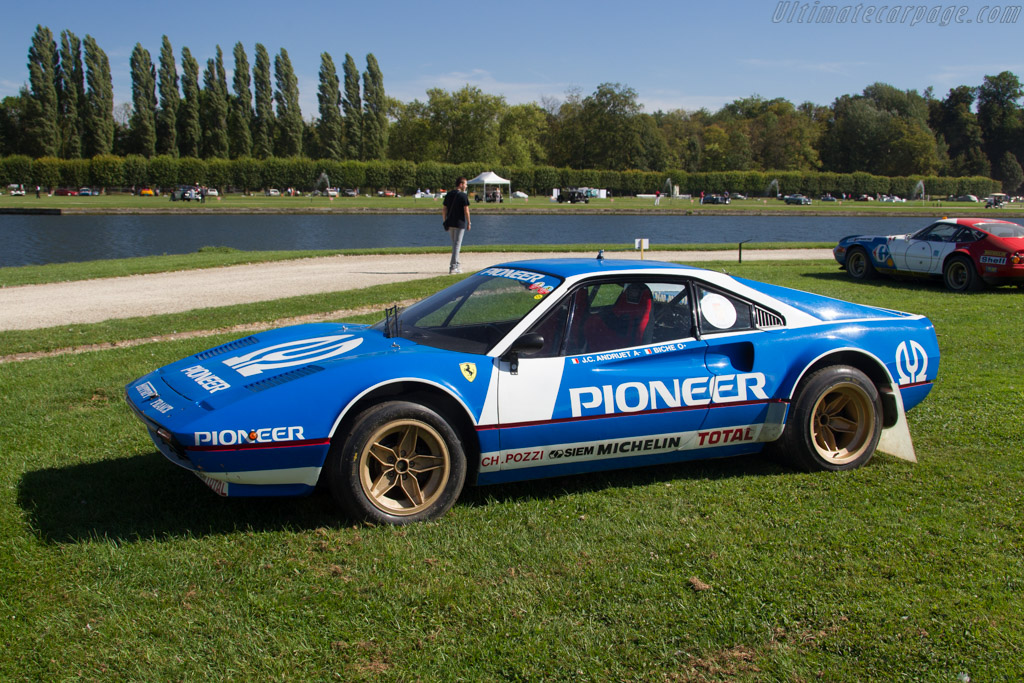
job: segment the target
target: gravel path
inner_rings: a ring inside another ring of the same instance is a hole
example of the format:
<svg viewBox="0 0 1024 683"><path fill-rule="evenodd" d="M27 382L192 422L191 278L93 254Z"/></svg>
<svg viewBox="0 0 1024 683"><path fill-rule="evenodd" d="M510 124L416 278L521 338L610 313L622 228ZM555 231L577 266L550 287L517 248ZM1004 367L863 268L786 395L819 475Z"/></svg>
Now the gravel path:
<svg viewBox="0 0 1024 683"><path fill-rule="evenodd" d="M337 256L70 282L0 288L0 330L34 329L66 324L77 324L253 302L433 277L447 272L448 254L425 254L421 255ZM463 270L469 273L501 261L543 258L549 255L534 253L490 253L463 253ZM745 260L812 259L832 259L830 249L794 249L782 250L744 251ZM737 251L655 252L646 255L648 259L694 263L705 261L737 259ZM608 258L639 259L639 251L605 253ZM595 253L560 253L556 256L593 258Z"/></svg>

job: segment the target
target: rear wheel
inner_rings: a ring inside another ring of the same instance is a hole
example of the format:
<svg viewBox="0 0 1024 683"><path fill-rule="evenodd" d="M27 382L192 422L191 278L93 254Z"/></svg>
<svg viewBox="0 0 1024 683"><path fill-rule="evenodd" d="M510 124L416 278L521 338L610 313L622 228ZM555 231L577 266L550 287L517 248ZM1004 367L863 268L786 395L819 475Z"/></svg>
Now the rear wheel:
<svg viewBox="0 0 1024 683"><path fill-rule="evenodd" d="M873 278L876 273L875 267L865 249L858 247L853 247L847 252L846 263L846 268L849 275L855 279L862 280L867 280Z"/></svg>
<svg viewBox="0 0 1024 683"><path fill-rule="evenodd" d="M370 408L359 415L345 441L331 447L330 487L335 500L353 517L367 522L398 525L437 518L451 508L462 490L466 473L466 460L457 434L442 417L425 406L408 402L388 402Z"/></svg>
<svg viewBox="0 0 1024 683"><path fill-rule="evenodd" d="M943 270L944 283L949 290L956 292L962 292L977 291L983 288L984 284L977 272L972 261L968 257L961 255L953 255L946 263Z"/></svg>
<svg viewBox="0 0 1024 683"><path fill-rule="evenodd" d="M807 471L836 471L853 469L867 463L875 451L882 429L881 403L877 389L868 377L858 370L849 366L835 365L818 370L803 380L797 390L784 431L778 446L784 456L796 466Z"/></svg>

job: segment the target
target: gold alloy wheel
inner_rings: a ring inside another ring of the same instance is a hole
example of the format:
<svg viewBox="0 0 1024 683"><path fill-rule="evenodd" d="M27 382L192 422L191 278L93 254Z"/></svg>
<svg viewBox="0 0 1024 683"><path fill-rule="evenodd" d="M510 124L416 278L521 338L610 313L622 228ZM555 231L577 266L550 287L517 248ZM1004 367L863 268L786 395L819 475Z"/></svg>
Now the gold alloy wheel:
<svg viewBox="0 0 1024 683"><path fill-rule="evenodd" d="M947 285L952 289L959 291L967 289L969 283L970 275L967 263L962 259L956 257L947 267Z"/></svg>
<svg viewBox="0 0 1024 683"><path fill-rule="evenodd" d="M387 513L400 516L414 515L430 508L442 494L450 476L451 458L448 446L440 434L427 423L413 419L400 419L386 423L375 431L359 454L358 472L362 489L372 504Z"/></svg>
<svg viewBox="0 0 1024 683"><path fill-rule="evenodd" d="M863 277L866 271L866 255L861 249L854 249L848 256L847 265L847 269L851 276L858 279Z"/></svg>
<svg viewBox="0 0 1024 683"><path fill-rule="evenodd" d="M870 444L875 418L875 407L870 397L863 388L851 382L845 382L835 386L818 398L812 410L811 433L814 446L819 456L835 465L842 465L859 458Z"/></svg>

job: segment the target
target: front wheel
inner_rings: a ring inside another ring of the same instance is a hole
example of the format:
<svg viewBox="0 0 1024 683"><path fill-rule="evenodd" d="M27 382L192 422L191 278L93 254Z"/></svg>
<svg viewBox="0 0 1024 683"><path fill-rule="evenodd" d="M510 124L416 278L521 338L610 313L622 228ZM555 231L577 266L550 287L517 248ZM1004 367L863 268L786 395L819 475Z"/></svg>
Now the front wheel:
<svg viewBox="0 0 1024 683"><path fill-rule="evenodd" d="M971 260L964 255L955 255L948 260L943 269L944 283L949 290L960 293L980 290L983 286L983 282L977 273Z"/></svg>
<svg viewBox="0 0 1024 683"><path fill-rule="evenodd" d="M848 273L852 278L860 280L867 280L873 278L876 273L875 267L866 251L860 247L854 247L849 250L846 259L846 268Z"/></svg>
<svg viewBox="0 0 1024 683"><path fill-rule="evenodd" d="M330 487L333 497L352 517L366 522L400 525L437 518L451 508L462 490L466 473L466 459L458 436L448 423L435 412L419 404L398 401L379 404L368 409L358 416L347 438L331 448L329 474Z"/></svg>
<svg viewBox="0 0 1024 683"><path fill-rule="evenodd" d="M868 377L858 370L849 366L835 365L818 370L803 380L797 390L783 434L778 443L778 447L786 458L798 467L807 471L836 471L854 469L868 462L875 451L882 429L881 403L877 389Z"/></svg>

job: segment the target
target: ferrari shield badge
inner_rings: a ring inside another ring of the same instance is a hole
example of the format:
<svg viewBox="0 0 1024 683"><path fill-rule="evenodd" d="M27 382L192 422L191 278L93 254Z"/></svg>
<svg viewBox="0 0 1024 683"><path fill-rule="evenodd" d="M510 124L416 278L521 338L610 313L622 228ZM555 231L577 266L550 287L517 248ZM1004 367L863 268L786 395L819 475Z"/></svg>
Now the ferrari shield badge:
<svg viewBox="0 0 1024 683"><path fill-rule="evenodd" d="M477 375L477 369L475 363L471 362L465 362L460 364L460 369L463 375L469 382L473 382Z"/></svg>

